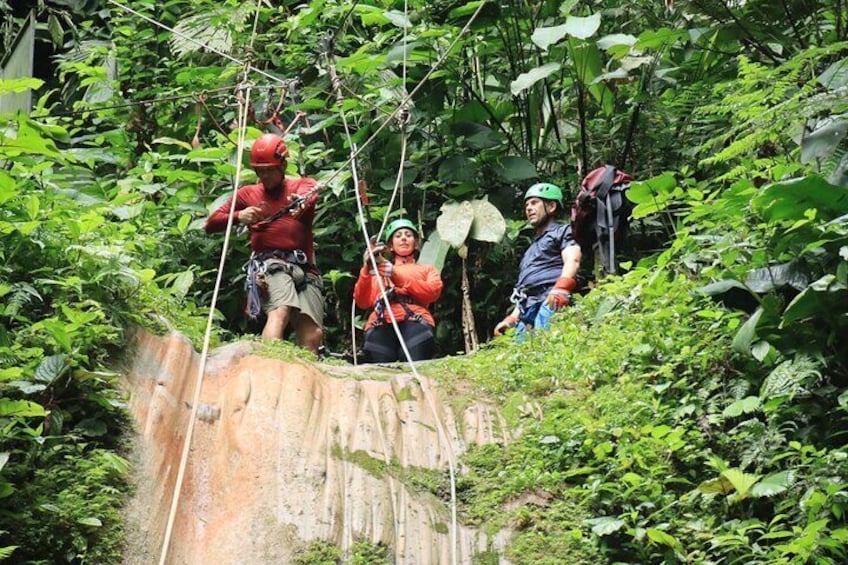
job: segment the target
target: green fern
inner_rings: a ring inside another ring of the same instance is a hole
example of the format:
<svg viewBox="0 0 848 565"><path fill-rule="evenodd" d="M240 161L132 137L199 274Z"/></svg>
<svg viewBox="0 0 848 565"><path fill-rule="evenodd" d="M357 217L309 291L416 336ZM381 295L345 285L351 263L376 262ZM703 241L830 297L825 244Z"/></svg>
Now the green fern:
<svg viewBox="0 0 848 565"><path fill-rule="evenodd" d="M801 356L785 361L776 367L766 378L761 388L761 395L764 399L787 396L791 399L799 396L808 394L810 388L820 382L822 377L818 364L807 356Z"/></svg>
<svg viewBox="0 0 848 565"><path fill-rule="evenodd" d="M715 93L722 97L717 103L705 105L698 110L700 120L719 117L735 125L721 135L715 136L699 147L698 153L704 156L700 162L702 166L732 162L742 157L754 157L766 147L779 152L794 145L791 133L808 120L838 111L844 103L844 94L837 91L822 92L819 82L808 78L815 75L824 64L848 50L848 43L843 42L822 48L810 48L774 69L742 57L738 58L739 72L738 80L716 86ZM736 169L733 173L742 174L745 169Z"/></svg>

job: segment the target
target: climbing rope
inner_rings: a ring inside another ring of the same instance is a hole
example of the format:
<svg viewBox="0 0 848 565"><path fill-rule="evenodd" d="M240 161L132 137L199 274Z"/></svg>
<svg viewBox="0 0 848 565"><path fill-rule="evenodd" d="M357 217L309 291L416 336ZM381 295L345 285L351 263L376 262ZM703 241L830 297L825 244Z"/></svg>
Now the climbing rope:
<svg viewBox="0 0 848 565"><path fill-rule="evenodd" d="M246 91L244 98L244 103L239 105L238 116L239 134L236 155L236 171L233 179L234 193L228 218L226 231L208 316L192 402L188 425L184 440L182 453L173 492L160 558L160 565L165 565L169 548L171 536L178 506L194 429L202 385L207 363L212 328L225 265L237 199L235 195L239 185L246 130L247 114L246 106L249 100L251 85L246 82L246 71L243 86Z"/></svg>
<svg viewBox="0 0 848 565"><path fill-rule="evenodd" d="M249 65L245 64L242 82L237 90L237 97L240 101L238 108L238 141L236 155L236 170L233 179L233 194L227 221L227 225L207 321L194 392L191 405L191 411L183 444L183 448L171 502L160 558L160 565L166 565L169 547L189 454L200 400L200 396L207 363L212 328L226 260L231 230L233 223L240 179L247 126L247 120L252 84L248 82ZM257 0L256 12L250 45L251 49L257 28L258 16L262 0Z"/></svg>

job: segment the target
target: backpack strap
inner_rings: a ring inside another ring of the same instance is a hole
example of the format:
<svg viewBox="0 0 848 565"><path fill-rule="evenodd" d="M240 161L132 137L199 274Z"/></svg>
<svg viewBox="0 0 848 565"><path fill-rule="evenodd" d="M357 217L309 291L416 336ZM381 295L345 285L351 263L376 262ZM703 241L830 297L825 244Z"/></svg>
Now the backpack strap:
<svg viewBox="0 0 848 565"><path fill-rule="evenodd" d="M605 165L604 171L600 178L596 192L597 200L604 200L613 186L617 171L615 167L611 165Z"/></svg>

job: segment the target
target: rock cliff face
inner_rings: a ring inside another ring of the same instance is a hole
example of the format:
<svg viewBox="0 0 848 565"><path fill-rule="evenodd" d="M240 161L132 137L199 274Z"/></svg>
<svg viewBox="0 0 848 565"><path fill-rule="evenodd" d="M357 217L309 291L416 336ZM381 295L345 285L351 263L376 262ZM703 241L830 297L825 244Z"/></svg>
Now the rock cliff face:
<svg viewBox="0 0 848 565"><path fill-rule="evenodd" d="M185 477L168 554L168 564L245 564L289 563L309 543L322 539L347 551L357 541L385 544L394 562L409 564L452 563L450 505L415 487L409 477L424 468L447 473L450 452L459 455L468 444L505 440L501 419L491 406L477 402L457 415L436 396L433 383L419 383L411 374L374 367L311 366L267 358L251 353L255 345L244 341L214 351L208 360ZM178 335L158 337L139 331L128 361L125 380L137 429L138 488L128 512L129 544L125 562L132 564L158 563L189 417L200 358L186 339ZM455 561L470 564L475 554L485 550L500 552L505 535L492 537L458 526ZM440 438L440 425L451 445Z"/></svg>

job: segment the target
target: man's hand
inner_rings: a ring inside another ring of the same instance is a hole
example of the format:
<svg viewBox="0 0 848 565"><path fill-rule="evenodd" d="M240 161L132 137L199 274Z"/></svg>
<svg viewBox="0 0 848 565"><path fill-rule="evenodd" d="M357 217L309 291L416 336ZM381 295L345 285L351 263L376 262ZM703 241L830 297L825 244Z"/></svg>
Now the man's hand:
<svg viewBox="0 0 848 565"><path fill-rule="evenodd" d="M519 321L517 316L511 313L507 316L500 322L495 326L493 333L495 337L500 336L504 334L507 329L515 327Z"/></svg>
<svg viewBox="0 0 848 565"><path fill-rule="evenodd" d="M257 206L250 206L237 212L237 222L244 225L251 225L261 221L264 217L262 209Z"/></svg>
<svg viewBox="0 0 848 565"><path fill-rule="evenodd" d="M557 311L571 304L572 302L572 291L576 289L577 285L576 279L572 277L559 277L546 298L545 303L552 311Z"/></svg>

